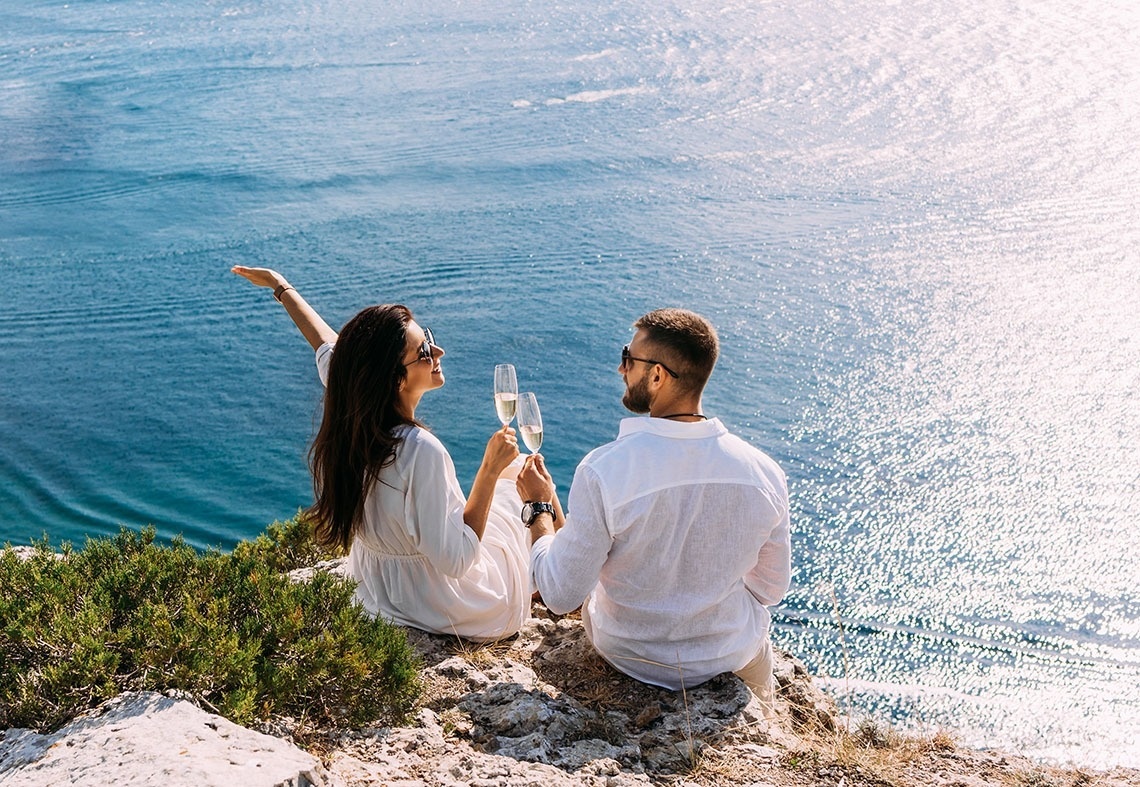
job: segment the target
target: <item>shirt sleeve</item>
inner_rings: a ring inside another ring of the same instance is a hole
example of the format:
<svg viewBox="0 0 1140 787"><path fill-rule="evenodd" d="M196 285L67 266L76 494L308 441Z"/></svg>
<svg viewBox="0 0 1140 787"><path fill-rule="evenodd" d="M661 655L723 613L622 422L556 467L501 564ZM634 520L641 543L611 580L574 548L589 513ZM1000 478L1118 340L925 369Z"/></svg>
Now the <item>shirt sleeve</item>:
<svg viewBox="0 0 1140 787"><path fill-rule="evenodd" d="M565 614L579 607L596 585L614 540L607 524L606 508L600 481L595 472L587 467L578 467L568 498L569 513L563 526L554 536L546 536L537 540L531 550L533 584L540 592L544 603L554 614Z"/></svg>
<svg viewBox="0 0 1140 787"><path fill-rule="evenodd" d="M327 388L329 368L331 361L332 353L335 343L331 342L325 342L316 351L315 360L319 378L323 386Z"/></svg>
<svg viewBox="0 0 1140 787"><path fill-rule="evenodd" d="M786 481L781 480L780 491L782 497L770 501L773 508L772 514L776 522L767 539L759 550L757 563L744 577L745 586L760 603L766 606L778 604L783 598L789 588L791 575L790 520Z"/></svg>
<svg viewBox="0 0 1140 787"><path fill-rule="evenodd" d="M419 439L400 447L412 450L409 472L408 490L405 500L405 526L412 543L427 559L433 567L445 575L458 578L465 574L478 559L480 543L473 530L463 521L465 501L460 491L453 464L445 449L436 441Z"/></svg>

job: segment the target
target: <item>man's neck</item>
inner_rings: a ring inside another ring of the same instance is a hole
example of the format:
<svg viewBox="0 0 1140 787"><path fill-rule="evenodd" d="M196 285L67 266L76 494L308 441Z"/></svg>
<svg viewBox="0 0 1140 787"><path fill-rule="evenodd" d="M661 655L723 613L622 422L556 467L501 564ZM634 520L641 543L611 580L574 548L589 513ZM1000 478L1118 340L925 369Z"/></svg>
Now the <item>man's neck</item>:
<svg viewBox="0 0 1140 787"><path fill-rule="evenodd" d="M682 422L695 422L705 420L700 399L675 399L660 403L654 402L651 406L649 413L650 417L659 418Z"/></svg>

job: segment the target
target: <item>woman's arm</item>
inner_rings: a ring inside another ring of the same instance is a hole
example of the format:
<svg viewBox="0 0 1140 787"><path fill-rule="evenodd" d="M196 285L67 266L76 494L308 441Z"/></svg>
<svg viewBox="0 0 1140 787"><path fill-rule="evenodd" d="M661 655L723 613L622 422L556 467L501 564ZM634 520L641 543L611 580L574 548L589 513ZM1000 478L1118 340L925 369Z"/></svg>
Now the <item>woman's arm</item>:
<svg viewBox="0 0 1140 787"><path fill-rule="evenodd" d="M474 480L464 512L464 521L481 541L493 499L496 483L504 469L518 456L519 452L515 430L505 425L493 434L486 447L484 458Z"/></svg>
<svg viewBox="0 0 1140 787"><path fill-rule="evenodd" d="M299 294L282 275L272 269L235 266L230 271L245 278L255 285L271 289L305 338L315 350L325 343L336 341L338 335Z"/></svg>

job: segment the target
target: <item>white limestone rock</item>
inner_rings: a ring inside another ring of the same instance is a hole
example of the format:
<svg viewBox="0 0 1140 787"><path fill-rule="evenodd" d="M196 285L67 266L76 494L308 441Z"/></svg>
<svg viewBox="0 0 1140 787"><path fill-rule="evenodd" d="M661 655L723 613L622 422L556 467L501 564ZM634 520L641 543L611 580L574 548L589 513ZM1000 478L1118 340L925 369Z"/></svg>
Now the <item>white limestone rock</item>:
<svg viewBox="0 0 1140 787"><path fill-rule="evenodd" d="M125 787L161 784L165 787L224 785L248 787L328 787L327 777L319 761L286 741L249 730L183 701L151 692L125 693L75 720L51 735L42 735L30 730L14 729L0 733L0 783L7 787L52 787L63 784Z"/></svg>
<svg viewBox="0 0 1140 787"><path fill-rule="evenodd" d="M298 583L311 581L318 572L323 572L347 579L353 579L348 568L347 556L318 562L312 566L295 569L287 573L287 577L291 582Z"/></svg>
<svg viewBox="0 0 1140 787"><path fill-rule="evenodd" d="M447 735L428 710L420 718L421 727L375 729L346 735L330 759L328 770L335 787L376 787L380 785L396 787L648 787L651 783L647 776L622 772L620 765L612 760L595 761L575 773L544 763L521 760L514 757L480 751Z"/></svg>
<svg viewBox="0 0 1140 787"><path fill-rule="evenodd" d="M24 561L30 559L36 555L38 551L37 547L27 546L12 546L10 547L0 547L0 553L5 552L10 552L14 554L18 560ZM62 553L53 553L53 557L58 560L64 557Z"/></svg>

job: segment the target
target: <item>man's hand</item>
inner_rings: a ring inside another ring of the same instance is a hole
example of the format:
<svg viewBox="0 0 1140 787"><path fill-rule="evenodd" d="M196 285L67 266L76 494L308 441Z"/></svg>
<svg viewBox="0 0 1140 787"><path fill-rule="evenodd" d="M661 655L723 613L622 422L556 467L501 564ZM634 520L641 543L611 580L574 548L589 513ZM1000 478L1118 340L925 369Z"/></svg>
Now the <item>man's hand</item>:
<svg viewBox="0 0 1140 787"><path fill-rule="evenodd" d="M562 513L560 505L555 495L555 488L553 480L545 466L543 458L539 453L527 457L516 479L516 489L523 500L529 502L552 502L558 515L558 520L545 512L537 515L529 528L531 544L546 535L553 535L561 524Z"/></svg>
<svg viewBox="0 0 1140 787"><path fill-rule="evenodd" d="M541 454L535 454L527 457L516 479L516 488L522 500L528 502L553 502L555 493L555 486L552 478L546 468Z"/></svg>

